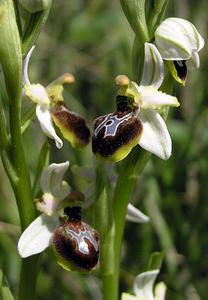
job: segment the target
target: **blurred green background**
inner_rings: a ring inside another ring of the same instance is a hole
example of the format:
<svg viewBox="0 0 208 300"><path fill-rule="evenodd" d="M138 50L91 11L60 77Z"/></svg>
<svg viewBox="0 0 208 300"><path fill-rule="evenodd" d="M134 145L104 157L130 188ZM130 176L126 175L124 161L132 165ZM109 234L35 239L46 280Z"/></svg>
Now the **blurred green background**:
<svg viewBox="0 0 208 300"><path fill-rule="evenodd" d="M188 75L186 88L177 85L174 91L181 103L180 109L172 109L167 121L173 142L173 154L166 163L153 156L139 179L131 201L151 218L151 222L145 225L127 223L123 242L121 274L121 291L130 291L136 275L144 270L153 251L164 251L164 262L158 279L164 281L168 288L166 299L171 300L206 300L208 296L208 174L208 110L207 106L208 90L207 86L208 68L208 53L206 46L200 53L201 67ZM91 126L94 118L114 110L116 89L114 78L119 74L131 75L131 52L134 35L123 14L118 0L85 0L68 1L54 1L49 19L37 42L30 66L30 74L31 82L41 82L45 86L64 72L72 72L77 80L75 84L65 87L65 99L68 106L85 117ZM100 290L101 284L96 274L86 275L66 272L59 267L54 259L52 251L49 249L42 257L40 274L38 280L38 299L61 299L98 300L102 299ZM16 246L20 232L18 215L13 193L2 166L0 167L0 266L4 271L12 289L16 294L20 264L20 260L16 250ZM85 190L89 198L93 193L93 180L74 176L81 172L78 167L93 168L95 163L89 146L83 151L74 151L66 141L62 151L55 149L54 144L50 142L52 152L51 161L58 162L69 159L72 167L68 178L74 189ZM208 4L206 0L195 1L191 0L176 0L169 3L166 15L186 18L194 23L206 42L208 23L207 14ZM26 153L31 172L31 178L34 179L34 174L37 163L39 150L45 138L40 130L38 122L36 118L24 135ZM23 109L29 104L24 99Z"/></svg>

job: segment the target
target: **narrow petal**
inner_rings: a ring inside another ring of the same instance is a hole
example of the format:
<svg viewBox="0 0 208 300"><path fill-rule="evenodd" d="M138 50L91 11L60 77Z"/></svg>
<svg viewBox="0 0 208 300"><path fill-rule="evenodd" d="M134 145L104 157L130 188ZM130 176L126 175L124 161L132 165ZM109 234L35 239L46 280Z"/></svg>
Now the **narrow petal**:
<svg viewBox="0 0 208 300"><path fill-rule="evenodd" d="M200 60L199 56L197 52L193 52L191 57L186 63L188 70L192 71L193 69L198 68L199 68L200 64Z"/></svg>
<svg viewBox="0 0 208 300"><path fill-rule="evenodd" d="M164 69L163 60L159 52L155 46L153 44L149 43L145 43L145 52L144 67L143 72L142 79L140 84L144 86L150 85L158 89L161 85L163 81L164 77Z"/></svg>
<svg viewBox="0 0 208 300"><path fill-rule="evenodd" d="M24 60L23 65L23 71L22 75L23 81L23 85L30 85L30 83L28 75L28 69L29 63L32 53L35 48L35 46L33 45L27 54Z"/></svg>
<svg viewBox="0 0 208 300"><path fill-rule="evenodd" d="M54 163L50 164L44 171L41 177L41 186L44 193L50 193L55 197L59 199L63 199L70 193L70 189L69 185L65 182L63 182L63 178L69 166L69 161L65 161L67 162L55 164L57 163Z"/></svg>
<svg viewBox="0 0 208 300"><path fill-rule="evenodd" d="M139 298L146 300L154 300L153 290L153 286L156 278L159 272L158 268L157 270L150 271L139 274L136 278L135 281L133 288L135 295Z"/></svg>
<svg viewBox="0 0 208 300"><path fill-rule="evenodd" d="M162 159L166 160L170 157L172 148L172 144L170 136L165 123L163 119L160 115L160 114L153 110L142 110L140 114L140 119L142 123L143 127L143 131L139 144L142 148L154 154Z"/></svg>
<svg viewBox="0 0 208 300"><path fill-rule="evenodd" d="M158 109L162 107L163 106L170 106L175 107L179 106L179 102L178 102L177 98L157 90L153 87L149 86L140 86L139 89L139 91L142 103L141 108L144 109L150 109L148 108L154 109Z"/></svg>
<svg viewBox="0 0 208 300"><path fill-rule="evenodd" d="M51 217L47 216L44 214L42 214L31 223L22 234L19 240L18 245L18 251L21 257L24 258L28 257L32 255L37 254L43 251L48 247L50 246L53 233L55 229L58 225L58 218L56 217Z"/></svg>
<svg viewBox="0 0 208 300"><path fill-rule="evenodd" d="M44 133L49 137L55 140L56 146L58 149L62 148L63 144L62 140L58 137L53 126L52 121L50 110L50 106L48 105L37 105L36 108L36 114L38 119L40 123L40 125Z"/></svg>
<svg viewBox="0 0 208 300"><path fill-rule="evenodd" d="M131 221L137 223L144 223L149 222L149 217L144 214L139 210L131 204L129 202L127 210L126 219L127 221Z"/></svg>

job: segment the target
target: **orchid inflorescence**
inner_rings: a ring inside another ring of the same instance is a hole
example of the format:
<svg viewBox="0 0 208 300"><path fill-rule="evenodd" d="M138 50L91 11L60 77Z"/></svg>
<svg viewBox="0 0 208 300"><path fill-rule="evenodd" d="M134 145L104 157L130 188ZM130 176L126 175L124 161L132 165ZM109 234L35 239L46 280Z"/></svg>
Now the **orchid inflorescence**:
<svg viewBox="0 0 208 300"><path fill-rule="evenodd" d="M184 85L186 79L187 71L199 66L199 57L198 52L204 47L204 41L193 24L186 20L178 18L168 18L159 25L154 34L154 43L144 43L144 64L142 76L139 83L131 80L125 75L120 75L116 77L115 81L118 88L116 96L116 108L114 112L95 118L92 135L92 150L97 157L117 162L124 159L135 146L139 146L162 159L166 160L170 157L172 150L172 144L170 135L163 117L166 113L169 107L176 107L180 105L176 97L165 93L160 90L164 80L167 68L175 80ZM36 200L36 207L42 214L33 221L23 233L18 244L19 254L24 258L44 251L52 243L59 264L69 270L77 269L84 270L93 270L97 264L99 251L98 233L86 223L81 221L81 211L78 194L70 192L70 186L62 179L69 165L69 161L61 164L51 164L43 173L41 179L41 185L43 193L41 200ZM63 142L56 132L56 126L73 147L81 147L87 145L90 139L90 131L84 119L67 108L63 96L63 84L75 82L72 74L64 74L46 87L39 84L31 84L28 75L28 65L34 47L33 46L26 56L23 67L23 94L36 104L36 114L43 132L50 138L54 139L58 149L63 146ZM138 275L134 287L135 296L123 294L122 300L164 299L165 288L161 283L157 288L154 297L152 290L153 283L159 270L155 270ZM125 219L139 223L149 222L149 218L129 203Z"/></svg>

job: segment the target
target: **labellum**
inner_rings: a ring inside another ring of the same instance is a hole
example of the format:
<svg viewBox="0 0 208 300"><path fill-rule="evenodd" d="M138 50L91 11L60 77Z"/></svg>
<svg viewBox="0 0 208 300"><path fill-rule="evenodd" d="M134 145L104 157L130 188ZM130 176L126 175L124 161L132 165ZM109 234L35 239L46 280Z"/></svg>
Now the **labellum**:
<svg viewBox="0 0 208 300"><path fill-rule="evenodd" d="M142 133L142 124L138 118L138 108L133 107L133 99L129 97L123 96L118 95L116 100L117 102L117 110L113 113L103 116L97 118L94 123L94 131L92 141L92 148L94 153L98 156L109 159L116 162L125 158L129 153L133 147L137 145Z"/></svg>
<svg viewBox="0 0 208 300"><path fill-rule="evenodd" d="M186 79L187 74L187 70L186 61L184 60L180 60L182 61L174 61L174 65L176 69L178 77L183 81L187 80Z"/></svg>
<svg viewBox="0 0 208 300"><path fill-rule="evenodd" d="M91 227L86 223L81 220L81 208L77 206L73 207L66 207L64 210L64 217L60 219L61 224L54 233L53 238L53 244L55 253L58 259L58 263L64 268L68 270L72 270L89 271L93 270L96 266L98 262L99 256L99 236L97 232Z"/></svg>
<svg viewBox="0 0 208 300"><path fill-rule="evenodd" d="M90 131L86 124L85 120L81 117L75 113L68 110L66 106L61 103L61 104L58 103L53 106L52 111L52 117L54 122L61 132L65 139L66 139L71 143L73 147L82 147L88 144L90 139Z"/></svg>

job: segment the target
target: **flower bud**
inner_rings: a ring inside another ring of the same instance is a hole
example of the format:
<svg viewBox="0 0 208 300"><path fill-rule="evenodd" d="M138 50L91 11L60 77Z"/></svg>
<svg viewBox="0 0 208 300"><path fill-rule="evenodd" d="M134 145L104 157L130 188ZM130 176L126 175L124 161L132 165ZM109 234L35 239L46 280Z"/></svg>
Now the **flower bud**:
<svg viewBox="0 0 208 300"><path fill-rule="evenodd" d="M138 109L132 109L133 105L132 104L133 99L129 97L117 95L117 110L113 113L97 118L94 123L94 131L92 141L92 147L93 151L96 155L116 162L121 160L125 158L129 153L133 147L137 145L142 133L142 124L138 118Z"/></svg>
<svg viewBox="0 0 208 300"><path fill-rule="evenodd" d="M66 139L71 143L73 147L82 147L88 144L89 143L90 135L90 131L86 124L85 120L81 117L75 113L70 111L62 104L55 104L52 109L52 116L53 120L56 125L60 130L65 139Z"/></svg>
<svg viewBox="0 0 208 300"><path fill-rule="evenodd" d="M76 270L85 271L89 271L93 270L96 266L98 262L99 254L99 237L97 232L91 227L86 223L81 221L81 207L66 207L64 210L65 217L61 218L61 224L55 231L53 237L53 244L54 250L58 260L58 263L64 268L71 271Z"/></svg>
<svg viewBox="0 0 208 300"><path fill-rule="evenodd" d="M178 18L168 18L161 23L157 29L155 33L155 41L158 48L164 60L186 60L191 58L193 53L197 53L202 49L204 45L204 41L202 37L199 33L194 25L190 22L184 19Z"/></svg>
<svg viewBox="0 0 208 300"><path fill-rule="evenodd" d="M45 10L50 2L49 0L19 0L20 3L24 9L31 13L34 13L40 11Z"/></svg>

